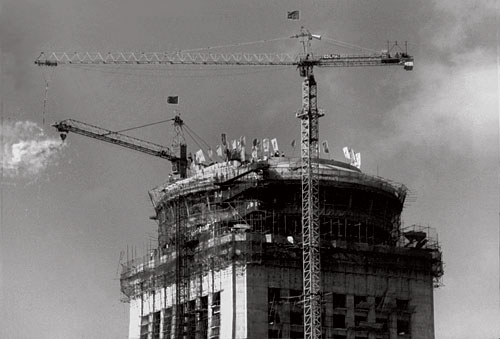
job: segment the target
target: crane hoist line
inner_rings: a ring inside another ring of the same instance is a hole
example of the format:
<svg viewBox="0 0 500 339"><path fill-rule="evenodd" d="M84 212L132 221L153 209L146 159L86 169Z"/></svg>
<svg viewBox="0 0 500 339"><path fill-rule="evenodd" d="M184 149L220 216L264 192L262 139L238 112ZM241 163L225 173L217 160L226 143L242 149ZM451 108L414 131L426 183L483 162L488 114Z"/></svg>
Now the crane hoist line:
<svg viewBox="0 0 500 339"><path fill-rule="evenodd" d="M94 65L121 64L138 65L201 65L266 66L296 66L302 79L302 108L295 114L301 125L302 196L302 227L304 334L304 339L321 339L321 277L320 254L319 209L319 185L318 170L319 148L319 118L325 114L317 106L317 85L313 72L314 67L351 67L374 66L398 66L408 71L412 70L414 59L395 42L393 46L380 53L354 55L334 54L315 55L310 50L311 40L322 40L320 35L312 34L302 26L300 32L290 38L298 38L304 50L298 55L283 53L229 53L179 52L157 52L141 53L127 52L102 54L86 52L80 53L41 53L34 63L41 66L51 66L79 64ZM178 333L181 334L181 328L177 328ZM399 50L393 54L393 49Z"/></svg>

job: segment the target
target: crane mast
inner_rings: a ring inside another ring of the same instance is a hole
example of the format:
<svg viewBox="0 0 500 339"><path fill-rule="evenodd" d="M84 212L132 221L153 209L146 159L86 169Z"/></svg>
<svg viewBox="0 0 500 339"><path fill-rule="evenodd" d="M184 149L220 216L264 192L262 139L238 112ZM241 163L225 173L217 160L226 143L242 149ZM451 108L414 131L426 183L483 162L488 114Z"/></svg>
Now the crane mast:
<svg viewBox="0 0 500 339"><path fill-rule="evenodd" d="M291 37L300 39L303 46L303 54L293 55L285 53L211 53L191 52L109 53L105 54L88 52L71 54L65 53L42 53L34 63L41 66L50 66L78 64L98 65L113 64L166 65L192 65L275 66L296 66L302 79L302 108L295 115L301 122L302 200L302 241L303 263L304 339L321 339L321 279L319 213L319 180L318 176L319 156L319 118L325 114L317 107L317 85L313 72L314 67L401 66L408 71L413 69L413 58L405 50L391 55L389 50L381 53L358 55L329 54L316 56L309 52L310 41L314 39L320 40L321 36L312 34L302 26L300 33Z"/></svg>

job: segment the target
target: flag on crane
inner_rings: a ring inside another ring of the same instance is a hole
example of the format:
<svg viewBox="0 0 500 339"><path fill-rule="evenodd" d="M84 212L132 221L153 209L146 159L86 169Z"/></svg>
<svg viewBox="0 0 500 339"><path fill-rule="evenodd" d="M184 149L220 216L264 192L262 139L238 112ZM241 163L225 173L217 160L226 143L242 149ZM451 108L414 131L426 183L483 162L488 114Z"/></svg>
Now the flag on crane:
<svg viewBox="0 0 500 339"><path fill-rule="evenodd" d="M167 104L178 104L179 100L179 97L177 96L168 96L167 99Z"/></svg>
<svg viewBox="0 0 500 339"><path fill-rule="evenodd" d="M300 11L298 10L294 10L296 11L287 11L287 19L290 20L299 20L300 15Z"/></svg>

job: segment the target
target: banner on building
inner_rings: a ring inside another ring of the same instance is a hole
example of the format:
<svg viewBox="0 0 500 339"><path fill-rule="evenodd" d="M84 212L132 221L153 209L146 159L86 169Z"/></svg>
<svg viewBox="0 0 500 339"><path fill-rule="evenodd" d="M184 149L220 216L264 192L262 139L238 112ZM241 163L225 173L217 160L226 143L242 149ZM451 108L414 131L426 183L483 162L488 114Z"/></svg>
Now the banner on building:
<svg viewBox="0 0 500 339"><path fill-rule="evenodd" d="M345 158L349 159L349 160L351 159L350 152L349 148L348 147L344 147L343 150Z"/></svg>
<svg viewBox="0 0 500 339"><path fill-rule="evenodd" d="M195 157L196 163L201 164L199 163L204 163L206 160L203 152L201 149L199 150L195 153Z"/></svg>
<svg viewBox="0 0 500 339"><path fill-rule="evenodd" d="M265 138L264 138L262 142L263 152L267 155L268 155L270 150L269 139Z"/></svg>
<svg viewBox="0 0 500 339"><path fill-rule="evenodd" d="M279 152L279 150L277 140L278 139L275 138L271 139L271 141L272 147L274 152Z"/></svg>
<svg viewBox="0 0 500 339"><path fill-rule="evenodd" d="M355 163L353 165L359 169L361 168L361 155L360 153L356 153L355 156Z"/></svg>

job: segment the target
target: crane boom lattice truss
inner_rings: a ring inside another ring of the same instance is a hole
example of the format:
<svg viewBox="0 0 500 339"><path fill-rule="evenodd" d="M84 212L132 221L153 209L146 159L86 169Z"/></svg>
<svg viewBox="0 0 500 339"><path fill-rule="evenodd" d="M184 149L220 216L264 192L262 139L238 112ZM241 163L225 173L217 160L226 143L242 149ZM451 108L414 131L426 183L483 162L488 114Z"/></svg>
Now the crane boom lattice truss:
<svg viewBox="0 0 500 339"><path fill-rule="evenodd" d="M186 154L187 152L184 139L179 139L179 130L184 122L178 116L173 119L177 134L178 141L177 146L179 146L180 152L179 156L175 155L173 151L168 147L146 141L116 132L75 120L69 119L54 123L53 126L61 133L66 133L71 132L114 144L168 160L172 163L172 173L179 174L181 178L185 178L187 162Z"/></svg>
<svg viewBox="0 0 500 339"><path fill-rule="evenodd" d="M170 161L177 161L180 157L175 156L173 152L167 147L115 132L72 119L68 119L52 124L59 132L64 133L71 132L114 144L144 153L163 158Z"/></svg>
<svg viewBox="0 0 500 339"><path fill-rule="evenodd" d="M413 57L404 52L392 54L386 51L379 54L351 55L331 54L315 56L307 51L311 40L319 37L302 28L301 32L293 38L300 38L304 48L304 53L296 56L284 53L209 53L193 52L123 53L58 53L41 54L34 64L49 66L80 64L93 65L119 64L142 65L195 65L274 66L296 66L303 78L302 91L302 110L296 113L301 122L302 197L303 274L304 316L304 339L321 339L321 279L320 256L319 205L319 180L317 176L319 151L319 117L323 115L317 108L317 87L313 72L313 67L403 66L405 70L413 70ZM183 299L179 296L178 303ZM177 310L182 314L182 309Z"/></svg>
<svg viewBox="0 0 500 339"><path fill-rule="evenodd" d="M409 55L392 56L386 53L365 55L355 55L329 54L321 56L304 56L285 53L229 53L175 52L171 53L165 52L154 52L144 53L124 52L103 54L98 52L92 53L88 52L78 53L53 52L48 54L42 53L34 63L41 66L50 66L78 64L93 65L115 65L124 64L147 65L187 65L191 64L202 65L225 65L244 66L248 65L261 66L301 66L305 63L316 66L327 67L385 66L402 65L409 67L413 59Z"/></svg>

